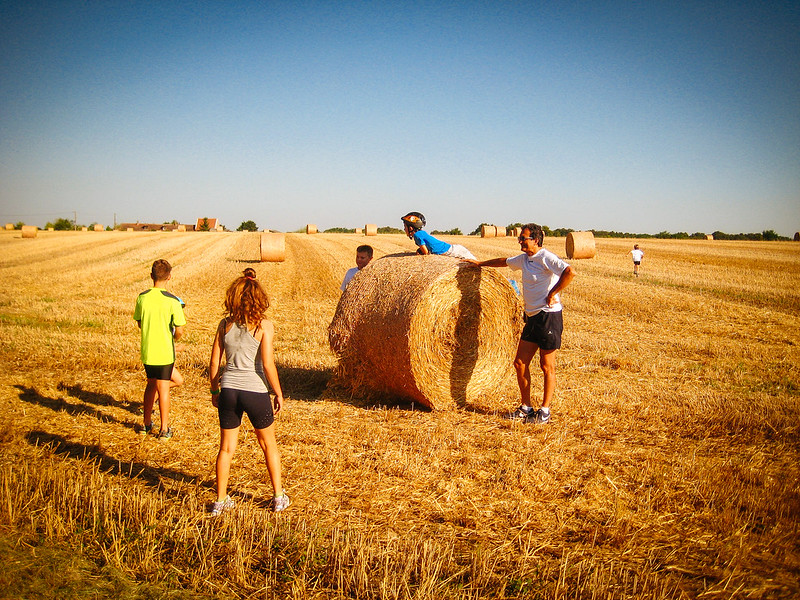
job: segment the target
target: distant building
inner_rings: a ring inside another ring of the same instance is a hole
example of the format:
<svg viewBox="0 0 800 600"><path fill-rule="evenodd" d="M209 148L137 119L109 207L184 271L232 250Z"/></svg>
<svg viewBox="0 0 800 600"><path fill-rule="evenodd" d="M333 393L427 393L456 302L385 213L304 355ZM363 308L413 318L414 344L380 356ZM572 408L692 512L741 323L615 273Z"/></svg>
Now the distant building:
<svg viewBox="0 0 800 600"><path fill-rule="evenodd" d="M195 229L194 225L186 225L167 223L163 224L153 223L143 223L138 222L134 223L122 223L117 226L118 229L125 231L129 230L138 231L173 231L183 227L185 231L194 231Z"/></svg>
<svg viewBox="0 0 800 600"><path fill-rule="evenodd" d="M221 226L216 218L198 218L194 228L195 231L201 231L205 230L206 226L208 231L215 231L222 230Z"/></svg>

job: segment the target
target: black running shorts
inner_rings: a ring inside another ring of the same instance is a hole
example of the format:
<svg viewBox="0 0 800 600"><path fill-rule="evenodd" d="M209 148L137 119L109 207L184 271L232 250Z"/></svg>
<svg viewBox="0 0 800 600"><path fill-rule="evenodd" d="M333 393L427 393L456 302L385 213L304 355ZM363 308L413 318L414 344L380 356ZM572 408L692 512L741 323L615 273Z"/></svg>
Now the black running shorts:
<svg viewBox="0 0 800 600"><path fill-rule="evenodd" d="M541 349L546 350L556 350L561 348L561 338L563 330L563 322L562 311L552 312L541 311L529 318L526 314L524 318L525 324L520 338L524 341L534 343Z"/></svg>
<svg viewBox="0 0 800 600"><path fill-rule="evenodd" d="M267 392L256 392L226 388L222 387L218 401L218 412L221 429L237 429L241 424L243 413L247 413L252 425L256 429L264 429L270 426L274 421L271 395Z"/></svg>
<svg viewBox="0 0 800 600"><path fill-rule="evenodd" d="M166 365L144 365L146 375L148 379L167 380L167 381L171 379L174 363Z"/></svg>

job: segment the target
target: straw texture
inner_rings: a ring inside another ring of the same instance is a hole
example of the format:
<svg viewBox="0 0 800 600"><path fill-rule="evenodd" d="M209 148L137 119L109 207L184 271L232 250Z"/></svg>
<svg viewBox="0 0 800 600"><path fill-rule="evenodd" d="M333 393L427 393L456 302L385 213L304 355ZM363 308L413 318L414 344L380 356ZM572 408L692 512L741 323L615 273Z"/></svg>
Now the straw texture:
<svg viewBox="0 0 800 600"><path fill-rule="evenodd" d="M38 234L38 227L36 226L23 225L21 229L23 238L36 238Z"/></svg>
<svg viewBox="0 0 800 600"><path fill-rule="evenodd" d="M497 227L493 225L481 225L481 237L483 238L496 237L497 233Z"/></svg>
<svg viewBox="0 0 800 600"><path fill-rule="evenodd" d="M260 258L261 262L283 262L285 259L285 235L282 233L262 233L260 236Z"/></svg>
<svg viewBox="0 0 800 600"><path fill-rule="evenodd" d="M472 403L479 397L484 401L512 371L511 366L522 325L520 300L507 280L494 269L481 269L452 257L409 255L387 255L365 267L343 293L328 332L330 345L339 358L339 369L333 385L364 397L393 396L421 403L434 410Z"/></svg>
<svg viewBox="0 0 800 600"><path fill-rule="evenodd" d="M585 259L594 258L596 251L594 237L592 231L572 231L566 237L566 254L568 259Z"/></svg>

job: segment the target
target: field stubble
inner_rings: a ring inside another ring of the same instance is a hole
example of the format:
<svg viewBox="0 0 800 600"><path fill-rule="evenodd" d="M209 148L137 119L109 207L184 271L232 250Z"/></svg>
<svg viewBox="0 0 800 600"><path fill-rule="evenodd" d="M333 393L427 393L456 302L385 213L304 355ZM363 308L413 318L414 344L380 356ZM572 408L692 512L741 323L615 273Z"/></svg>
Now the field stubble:
<svg viewBox="0 0 800 600"><path fill-rule="evenodd" d="M0 386L8 420L1 434L2 541L14 551L1 561L6 594L14 595L16 558L29 549L62 548L127 578L198 596L402 598L565 597L792 597L800 593L798 387L800 380L800 244L781 243L639 240L646 254L640 278L631 276L630 240L597 240L597 258L573 263L579 276L565 293L565 332L552 425L538 428L510 425L498 417L518 401L512 378L492 398L456 411L424 412L403 404L338 397L325 389L336 364L325 335L339 296L338 286L363 236L287 234L285 263L258 263L258 234L44 232L31 241L3 232L0 236L0 356L6 366ZM250 426L244 425L230 483L240 506L230 518L210 521L204 510L213 497L213 466L218 440L216 415L209 402L205 371L226 285L247 266L254 266L270 294L277 333L276 354L287 403L276 425L286 483L294 506L277 518L265 508L271 492ZM163 256L175 265L170 289L186 301L188 323L178 363L187 381L172 397L176 439L165 445L135 434L144 381L138 358L138 332L131 318L135 295L149 286L149 264ZM512 239L455 238L482 259L516 253ZM378 256L409 250L412 243L401 235L369 238ZM563 238L544 244L563 257Z"/></svg>

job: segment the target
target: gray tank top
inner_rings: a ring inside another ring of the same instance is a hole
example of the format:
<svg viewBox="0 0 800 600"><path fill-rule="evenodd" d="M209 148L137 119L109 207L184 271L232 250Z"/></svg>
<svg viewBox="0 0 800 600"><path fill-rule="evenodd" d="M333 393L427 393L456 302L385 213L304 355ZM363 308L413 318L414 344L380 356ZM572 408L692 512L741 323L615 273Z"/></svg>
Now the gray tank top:
<svg viewBox="0 0 800 600"><path fill-rule="evenodd" d="M220 385L225 388L256 392L269 392L260 354L260 342L249 332L245 326L234 323L224 337L224 346L226 358L226 365L221 376Z"/></svg>

